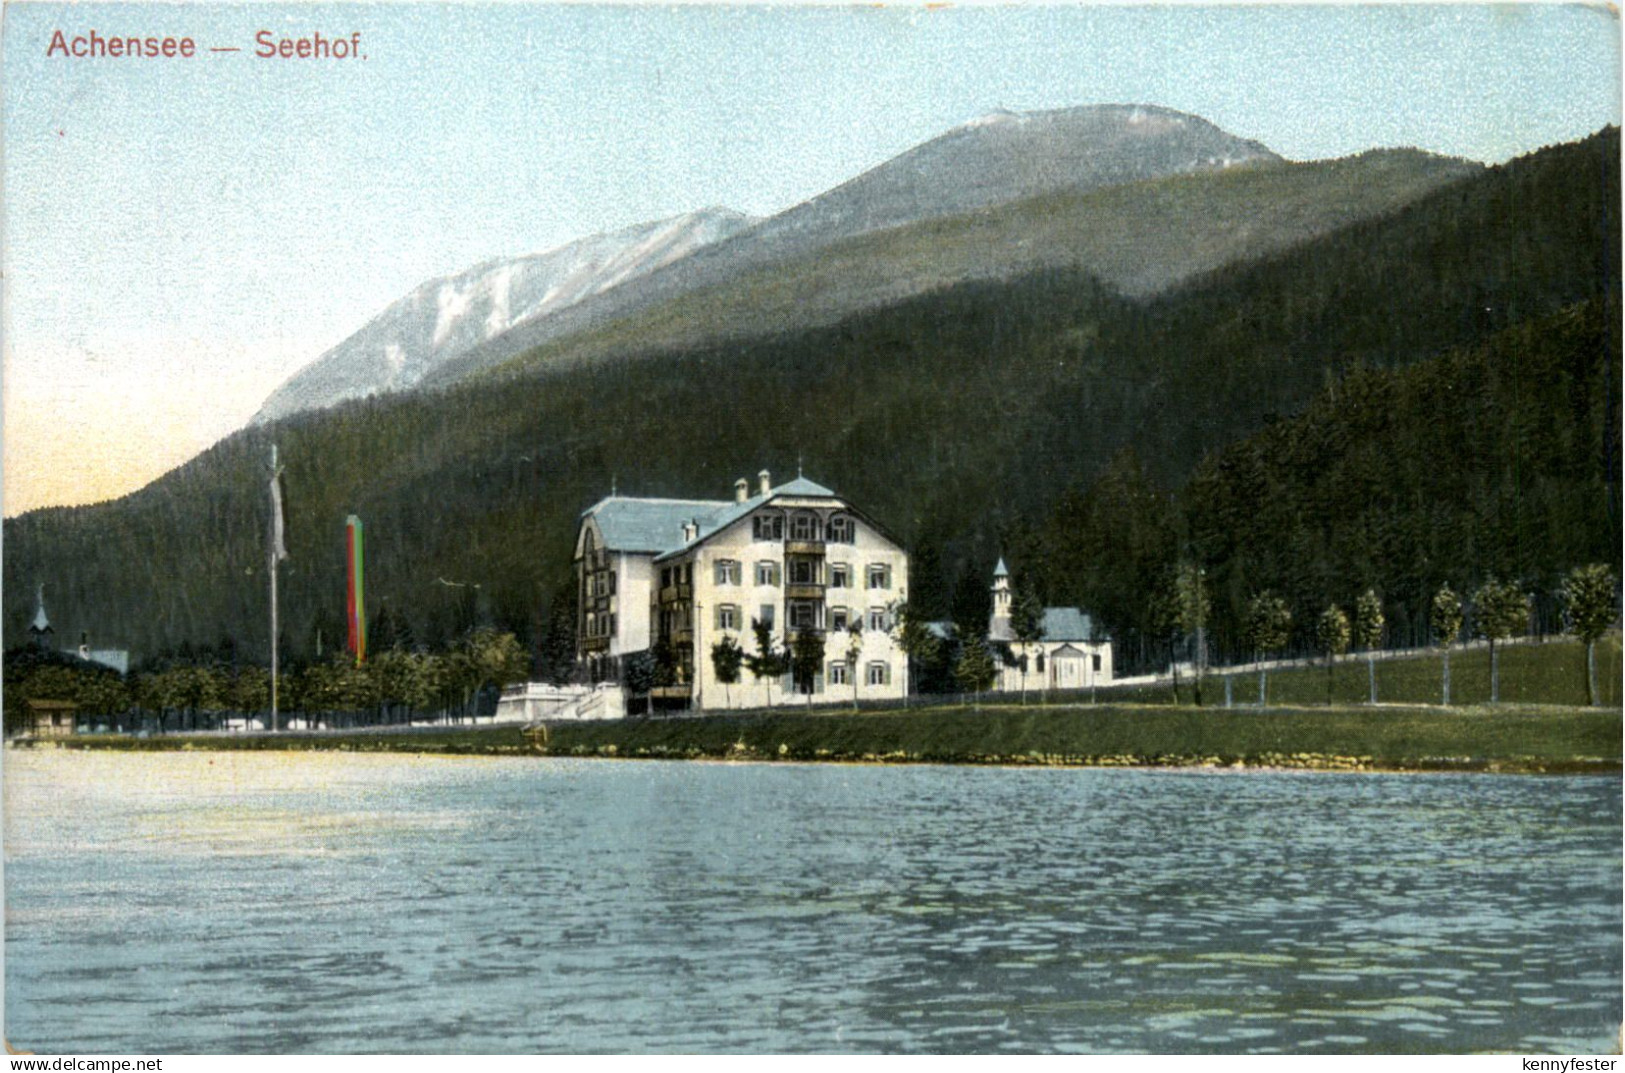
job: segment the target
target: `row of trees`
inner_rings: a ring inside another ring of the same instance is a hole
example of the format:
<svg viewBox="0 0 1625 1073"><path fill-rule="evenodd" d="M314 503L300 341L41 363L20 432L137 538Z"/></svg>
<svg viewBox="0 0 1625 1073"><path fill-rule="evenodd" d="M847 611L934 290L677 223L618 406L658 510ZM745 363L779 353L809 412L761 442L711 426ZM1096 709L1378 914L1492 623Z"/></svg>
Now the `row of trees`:
<svg viewBox="0 0 1625 1073"><path fill-rule="evenodd" d="M1435 592L1430 603L1430 626L1435 643L1442 651L1442 695L1444 704L1450 704L1450 648L1459 638L1471 610L1472 635L1489 643L1491 667L1491 701L1499 702L1499 644L1527 631L1533 599L1519 584L1489 578L1473 592L1467 605L1446 583ZM1566 576L1558 593L1565 610L1565 629L1587 645L1587 700L1596 704L1595 645L1617 617L1618 583L1611 568L1603 563L1574 568ZM1352 645L1367 654L1370 703L1377 703L1375 653L1382 645L1386 623L1382 598L1370 588L1354 600L1351 614L1335 604L1323 608L1313 620L1317 646L1326 659L1328 704L1331 699L1331 669L1334 658L1347 652ZM1286 648L1294 619L1290 607L1281 596L1265 589L1249 599L1242 633L1259 666L1259 705L1267 703L1267 671L1262 662ZM1199 571L1180 570L1166 600L1169 625L1174 634L1199 632L1209 601Z"/></svg>
<svg viewBox="0 0 1625 1073"><path fill-rule="evenodd" d="M358 665L346 654L294 668L278 677L278 707L282 714L303 713L307 722L330 713L347 713L353 723L401 722L429 712L453 720L469 717L480 694L526 678L530 660L513 635L491 629L476 629L446 651L392 647ZM5 655L8 731L17 727L10 698L74 701L80 715L123 724L129 716L142 725L150 719L160 731L220 726L226 715L262 716L271 706L271 676L264 667L219 659L212 653L189 661L170 657L126 678L106 668L26 647Z"/></svg>

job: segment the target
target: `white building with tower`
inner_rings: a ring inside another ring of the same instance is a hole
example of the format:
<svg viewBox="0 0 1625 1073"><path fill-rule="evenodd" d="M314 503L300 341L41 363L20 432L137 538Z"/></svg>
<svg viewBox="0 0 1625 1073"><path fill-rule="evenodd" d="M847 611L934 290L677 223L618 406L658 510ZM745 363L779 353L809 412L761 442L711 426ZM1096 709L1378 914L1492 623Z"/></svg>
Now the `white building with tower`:
<svg viewBox="0 0 1625 1073"><path fill-rule="evenodd" d="M989 640L997 645L1008 645L1015 658L1027 660L1026 689L1086 689L1112 682L1112 645L1097 629L1089 615L1074 607L1048 607L1041 609L1042 638L1024 645L1016 639L1011 622L1014 596L1007 567L1001 557L994 571ZM1005 666L1001 660L995 690L1018 691L1024 687L1021 667Z"/></svg>

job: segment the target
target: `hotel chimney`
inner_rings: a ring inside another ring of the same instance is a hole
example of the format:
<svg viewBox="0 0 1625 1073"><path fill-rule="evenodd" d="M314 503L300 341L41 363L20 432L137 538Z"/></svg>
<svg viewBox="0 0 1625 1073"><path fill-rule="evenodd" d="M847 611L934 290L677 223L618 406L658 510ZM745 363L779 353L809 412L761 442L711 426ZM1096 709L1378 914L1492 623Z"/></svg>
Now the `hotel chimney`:
<svg viewBox="0 0 1625 1073"><path fill-rule="evenodd" d="M764 469L758 473L759 485L759 491L761 495L768 495L771 489L770 474L768 470Z"/></svg>
<svg viewBox="0 0 1625 1073"><path fill-rule="evenodd" d="M749 484L748 480L744 478L740 478L735 483L735 488L736 502L744 503L749 497Z"/></svg>

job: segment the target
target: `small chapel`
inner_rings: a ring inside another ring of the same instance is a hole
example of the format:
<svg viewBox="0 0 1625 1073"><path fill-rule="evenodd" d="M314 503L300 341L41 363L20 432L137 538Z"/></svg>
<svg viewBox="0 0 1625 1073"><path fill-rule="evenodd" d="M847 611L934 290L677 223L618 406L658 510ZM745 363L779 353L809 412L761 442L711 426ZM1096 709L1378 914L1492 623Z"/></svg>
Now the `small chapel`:
<svg viewBox="0 0 1625 1073"><path fill-rule="evenodd" d="M1090 615L1074 607L1044 607L1041 639L1025 644L1016 640L1011 621L1013 596L1009 572L1002 557L994 570L989 640L999 647L1007 646L1016 660L1026 659L1025 689L1081 690L1108 684L1112 681L1112 650L1110 640L1099 633ZM1007 666L1001 660L995 690L1018 691L1024 687L1021 666Z"/></svg>

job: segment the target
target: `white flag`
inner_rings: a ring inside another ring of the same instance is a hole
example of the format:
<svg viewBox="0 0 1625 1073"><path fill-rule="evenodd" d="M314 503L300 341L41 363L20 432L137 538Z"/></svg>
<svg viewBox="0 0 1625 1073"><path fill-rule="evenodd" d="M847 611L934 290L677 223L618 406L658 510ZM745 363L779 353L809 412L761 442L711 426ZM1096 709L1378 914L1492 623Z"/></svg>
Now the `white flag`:
<svg viewBox="0 0 1625 1073"><path fill-rule="evenodd" d="M272 476L270 483L270 490L272 509L271 552L273 563L286 560L288 556L284 540L284 530L285 526L280 472Z"/></svg>

